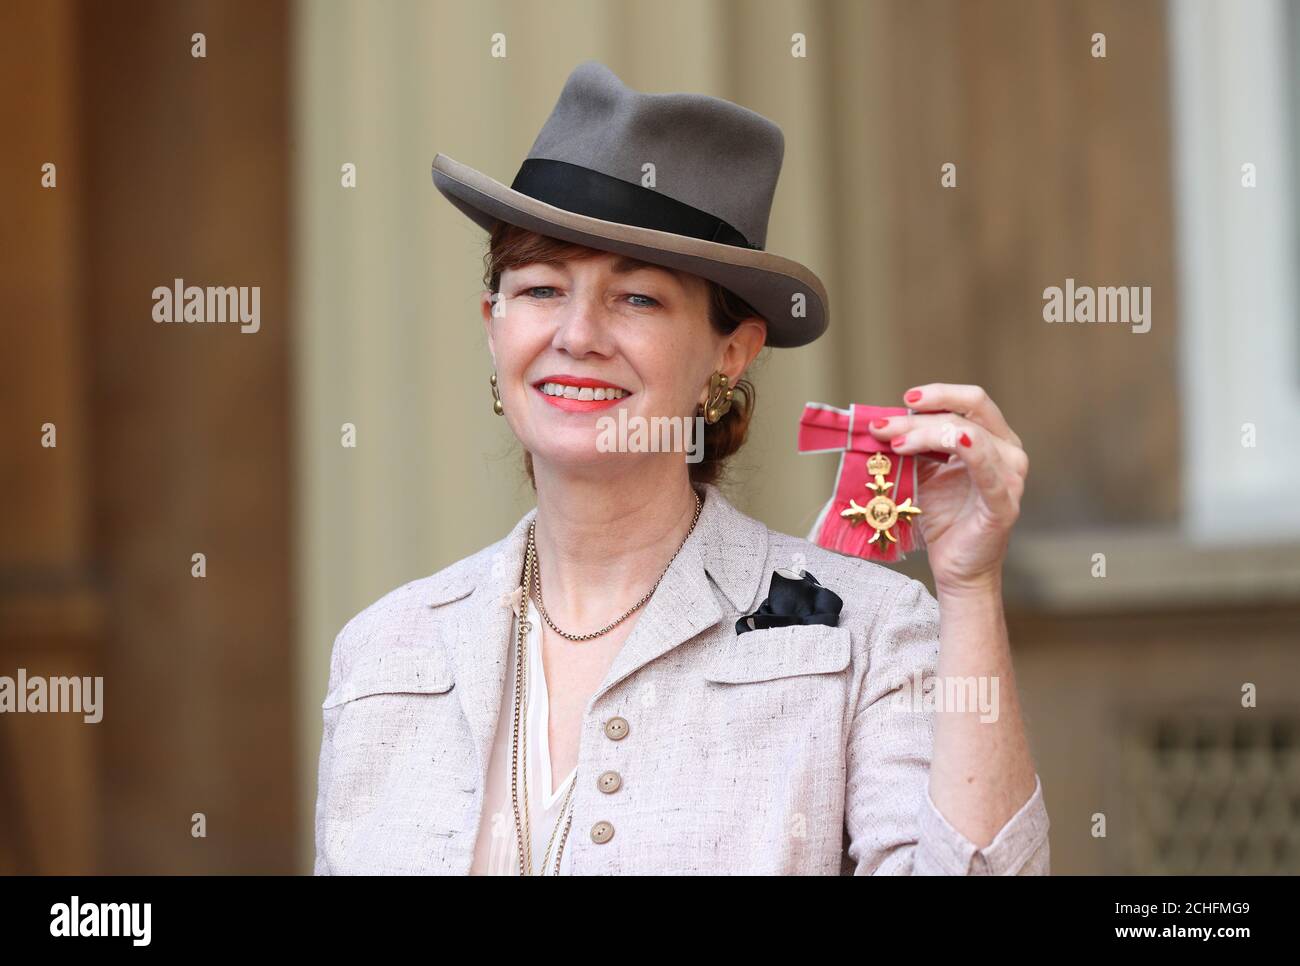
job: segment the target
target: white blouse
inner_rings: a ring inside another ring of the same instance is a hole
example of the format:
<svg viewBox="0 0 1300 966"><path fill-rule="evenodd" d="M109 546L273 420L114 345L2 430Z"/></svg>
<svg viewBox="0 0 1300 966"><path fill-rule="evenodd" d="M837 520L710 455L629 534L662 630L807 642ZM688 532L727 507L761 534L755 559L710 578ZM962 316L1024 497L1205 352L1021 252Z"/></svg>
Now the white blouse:
<svg viewBox="0 0 1300 966"><path fill-rule="evenodd" d="M541 654L541 618L532 599L527 599L530 628L527 638L527 654L525 707L527 718L527 786L533 874L542 874L543 857L558 821L562 824L554 839L556 849L563 835L562 808L569 787L575 779L576 768L553 787L549 745L549 701ZM518 852L511 795L511 746L513 734L517 628L517 619L512 624L506 685L491 753L483 809L471 875L519 875ZM576 825L570 826L569 839L561 859L560 874L568 873ZM544 874L554 874L553 852ZM519 786L522 794L524 785L522 773Z"/></svg>

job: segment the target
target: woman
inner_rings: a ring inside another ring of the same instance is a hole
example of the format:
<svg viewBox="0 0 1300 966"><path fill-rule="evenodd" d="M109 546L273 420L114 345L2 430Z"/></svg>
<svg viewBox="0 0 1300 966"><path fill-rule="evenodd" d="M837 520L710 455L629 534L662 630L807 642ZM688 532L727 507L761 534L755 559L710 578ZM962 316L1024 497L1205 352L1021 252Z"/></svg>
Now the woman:
<svg viewBox="0 0 1300 966"><path fill-rule="evenodd" d="M941 450L957 457L921 470L922 526L938 593L890 569L775 532L736 510L714 485L726 459L743 443L755 396L744 375L764 344L791 348L814 340L827 326L825 289L807 268L762 250L784 142L773 122L728 102L696 95L643 94L628 89L604 66L591 61L576 68L511 189L439 154L433 172L439 190L491 234L482 311L492 363L492 404L521 442L538 503L500 542L380 599L345 625L334 645L324 719L317 811L316 873L719 874L1046 874L1048 821L1017 704L1000 593L1000 567L1028 468L1021 442L979 386L925 384L904 395L911 412L871 427L899 455ZM704 459L642 446L607 446L614 415L624 427L697 416L704 427ZM931 675L999 684L994 712L918 709L908 686ZM744 619L776 596L777 582L809 594L839 597L837 618L749 628ZM653 187L635 180L645 170L663 175Z"/></svg>

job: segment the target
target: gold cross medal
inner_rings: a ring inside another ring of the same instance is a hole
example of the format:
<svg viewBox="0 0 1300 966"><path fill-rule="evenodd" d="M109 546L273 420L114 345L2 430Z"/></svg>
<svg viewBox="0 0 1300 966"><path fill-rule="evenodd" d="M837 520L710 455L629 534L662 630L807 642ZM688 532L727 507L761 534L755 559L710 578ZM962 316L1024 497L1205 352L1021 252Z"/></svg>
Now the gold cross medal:
<svg viewBox="0 0 1300 966"><path fill-rule="evenodd" d="M913 519L923 511L912 500L920 497L919 457L945 461L950 454L934 451L914 455L893 452L887 445L871 436L870 425L876 418L909 415L911 409L855 404L846 409L809 401L800 420L797 448L800 453L840 453L839 464L833 493L817 517L808 538L825 549L882 563L901 561L909 551L924 549L925 542L920 521ZM871 495L863 496L864 485Z"/></svg>
<svg viewBox="0 0 1300 966"><path fill-rule="evenodd" d="M885 479L892 469L892 462L886 454L879 452L870 455L867 461L867 472L874 477L874 482L868 482L864 485L875 494L864 507L851 498L848 508L843 510L840 515L854 526L866 521L876 531L866 543L877 544L883 536L889 543L897 543L898 539L893 532L893 528L900 518L910 523L913 516L923 512L920 507L913 504L910 496L900 504L896 504L889 494L895 483Z"/></svg>

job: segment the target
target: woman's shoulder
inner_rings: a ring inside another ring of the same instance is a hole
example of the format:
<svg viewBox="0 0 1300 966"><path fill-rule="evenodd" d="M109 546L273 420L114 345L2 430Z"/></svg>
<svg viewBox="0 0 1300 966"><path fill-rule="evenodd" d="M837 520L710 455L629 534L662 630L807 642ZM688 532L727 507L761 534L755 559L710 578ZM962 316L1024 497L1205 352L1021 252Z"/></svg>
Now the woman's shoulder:
<svg viewBox="0 0 1300 966"><path fill-rule="evenodd" d="M338 633L336 647L354 650L373 642L400 636L406 632L424 628L439 619L440 606L467 596L490 569L503 543L504 538L446 566L434 573L405 583L387 592L351 617Z"/></svg>
<svg viewBox="0 0 1300 966"><path fill-rule="evenodd" d="M881 622L895 607L927 610L933 599L924 583L884 564L825 549L807 539L769 529L765 581L770 580L770 573L779 568L797 569L807 573L842 599L841 626L852 626L869 630Z"/></svg>
<svg viewBox="0 0 1300 966"><path fill-rule="evenodd" d="M836 592L843 598L847 608L863 601L898 594L917 581L880 563L828 550L807 539L776 530L741 510L712 485L709 496L718 496L722 512L720 528L726 532L725 546L730 554L746 547L755 552L765 543L766 551L761 574L764 597L772 571L779 569L795 569L809 572L823 585Z"/></svg>
<svg viewBox="0 0 1300 966"><path fill-rule="evenodd" d="M797 566L811 573L825 586L831 586L822 578L823 574L829 579L855 591L898 591L907 586L914 579L884 564L826 549L808 539L781 532L768 527L767 532L767 561L773 568Z"/></svg>
<svg viewBox="0 0 1300 966"><path fill-rule="evenodd" d="M850 630L850 661L860 674L870 669L878 681L903 680L916 671L936 666L939 648L939 606L925 583L881 563L827 550L808 540L769 530L767 565L760 601L767 596L771 571L796 565L844 602L836 626Z"/></svg>

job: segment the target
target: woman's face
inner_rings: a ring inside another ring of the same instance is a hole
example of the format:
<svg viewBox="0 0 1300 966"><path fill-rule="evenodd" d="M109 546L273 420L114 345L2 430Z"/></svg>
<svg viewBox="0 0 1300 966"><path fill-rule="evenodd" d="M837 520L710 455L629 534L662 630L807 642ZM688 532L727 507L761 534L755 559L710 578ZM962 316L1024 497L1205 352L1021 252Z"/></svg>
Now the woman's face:
<svg viewBox="0 0 1300 966"><path fill-rule="evenodd" d="M621 410L627 411L629 430L637 424L633 417L693 417L706 396L710 374L721 367L735 383L761 347L766 328L760 319L747 320L730 336L719 335L709 322L709 288L703 278L604 252L553 264L534 263L503 271L495 313L491 293L483 293L482 309L507 421L534 459L569 468L609 467L610 461L666 457L660 453L610 453L600 447L605 416L618 426Z"/></svg>

